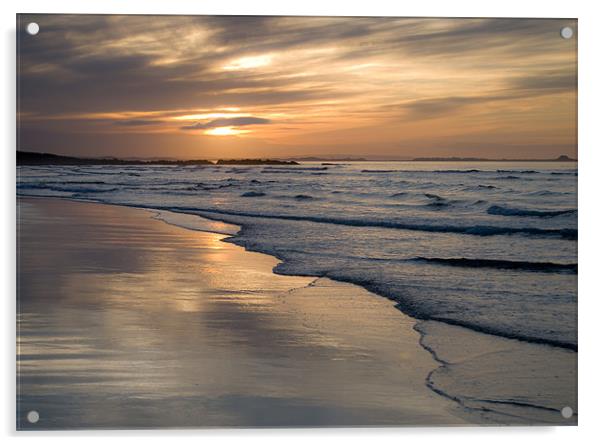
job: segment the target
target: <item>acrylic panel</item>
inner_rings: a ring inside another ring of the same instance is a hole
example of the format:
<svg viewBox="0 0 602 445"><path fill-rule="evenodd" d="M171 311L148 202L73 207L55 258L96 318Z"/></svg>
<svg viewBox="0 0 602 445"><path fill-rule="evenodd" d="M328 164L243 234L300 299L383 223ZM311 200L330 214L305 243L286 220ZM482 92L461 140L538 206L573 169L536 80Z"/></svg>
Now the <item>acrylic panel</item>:
<svg viewBox="0 0 602 445"><path fill-rule="evenodd" d="M576 19L219 16L46 15L17 15L17 429L50 429L515 425L577 425L577 23Z"/></svg>

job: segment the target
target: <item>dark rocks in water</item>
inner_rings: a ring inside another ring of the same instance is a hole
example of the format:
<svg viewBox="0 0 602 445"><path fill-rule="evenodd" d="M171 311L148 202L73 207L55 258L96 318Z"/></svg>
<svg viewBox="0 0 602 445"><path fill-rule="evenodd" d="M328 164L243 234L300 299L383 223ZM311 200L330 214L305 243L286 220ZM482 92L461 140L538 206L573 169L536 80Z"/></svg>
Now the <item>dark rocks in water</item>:
<svg viewBox="0 0 602 445"><path fill-rule="evenodd" d="M251 159L227 160L221 159L216 162L217 165L300 165L294 161L287 161L271 159Z"/></svg>
<svg viewBox="0 0 602 445"><path fill-rule="evenodd" d="M556 158L555 161L560 162L573 162L577 160L566 155L561 155Z"/></svg>
<svg viewBox="0 0 602 445"><path fill-rule="evenodd" d="M246 192L240 195L242 197L258 197L265 196L266 194L262 192L252 191L248 191L250 192Z"/></svg>

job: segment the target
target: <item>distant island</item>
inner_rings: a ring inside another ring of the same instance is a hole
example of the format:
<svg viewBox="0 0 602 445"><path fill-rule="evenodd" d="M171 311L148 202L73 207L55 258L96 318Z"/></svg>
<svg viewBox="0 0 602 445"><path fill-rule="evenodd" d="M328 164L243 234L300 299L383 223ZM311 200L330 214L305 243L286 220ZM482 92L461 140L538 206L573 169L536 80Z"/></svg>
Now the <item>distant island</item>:
<svg viewBox="0 0 602 445"><path fill-rule="evenodd" d="M496 159L484 158L462 157L424 157L411 159L411 161L422 162L575 162L578 160L565 155L561 155L556 158L550 159Z"/></svg>
<svg viewBox="0 0 602 445"><path fill-rule="evenodd" d="M16 160L17 165L170 165L179 166L202 165L299 165L294 161L288 161L269 159L218 160L216 163L208 160L189 160L155 159L150 160L134 159L104 158L86 158L74 157L45 153L21 151L17 151Z"/></svg>

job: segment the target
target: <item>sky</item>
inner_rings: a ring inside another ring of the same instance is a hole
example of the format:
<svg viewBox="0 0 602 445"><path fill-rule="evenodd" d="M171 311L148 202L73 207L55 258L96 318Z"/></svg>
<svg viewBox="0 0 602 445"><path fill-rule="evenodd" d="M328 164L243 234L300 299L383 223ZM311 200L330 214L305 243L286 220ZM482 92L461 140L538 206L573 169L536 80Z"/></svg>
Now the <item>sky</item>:
<svg viewBox="0 0 602 445"><path fill-rule="evenodd" d="M578 27L575 19L454 19L339 17L43 15L26 15L18 17L18 133L18 149L81 156L202 159L267 157L344 156L390 159L449 156L497 158L550 158L564 154L577 157L577 38L562 39L559 30L565 26ZM33 37L24 31L29 22L38 22L41 31Z"/></svg>

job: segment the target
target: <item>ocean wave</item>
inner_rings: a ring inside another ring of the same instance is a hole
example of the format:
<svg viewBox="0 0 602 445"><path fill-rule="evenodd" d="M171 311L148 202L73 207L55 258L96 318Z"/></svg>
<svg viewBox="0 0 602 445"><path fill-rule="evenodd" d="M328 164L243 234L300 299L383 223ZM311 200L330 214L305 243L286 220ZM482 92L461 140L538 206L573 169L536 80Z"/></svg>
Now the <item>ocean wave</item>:
<svg viewBox="0 0 602 445"><path fill-rule="evenodd" d="M196 190L200 190L209 191L222 189L226 188L235 187L235 184L231 183L221 184L213 184L200 183L184 188L183 190L193 191Z"/></svg>
<svg viewBox="0 0 602 445"><path fill-rule="evenodd" d="M361 286L370 291L396 302L396 308L409 316L422 320L431 320L445 323L450 325L459 326L479 332L506 338L559 347L575 351L578 349L576 342L551 337L535 335L517 330L473 321L469 319L456 318L449 315L439 315L440 311L432 308L429 304L423 305L421 300L417 301L399 294L397 290L384 283L370 279L365 279L356 275L350 275L340 271L331 271L322 275L335 280L347 282ZM281 263L273 270L277 273L289 274L284 267L285 263ZM298 272L292 274L302 274ZM265 253L273 254L272 252Z"/></svg>
<svg viewBox="0 0 602 445"><path fill-rule="evenodd" d="M175 207L163 209L168 210L187 212L204 212L216 214L258 218L287 220L292 221L304 221L348 226L359 227L375 227L404 230L443 233L452 233L479 236L510 235L526 235L542 237L550 237L571 240L577 240L578 233L576 229L563 228L559 229L547 229L531 227L506 227L479 225L471 226L437 225L397 222L393 221L326 217L303 215L281 215L266 213L258 213L234 211L226 211L215 209Z"/></svg>
<svg viewBox="0 0 602 445"><path fill-rule="evenodd" d="M554 273L558 272L573 273L577 273L578 268L577 264L571 264L547 262L514 261L508 260L482 259L460 258L439 258L417 257L409 261L416 261L437 264L455 267L483 268L530 271L537 272L545 272Z"/></svg>
<svg viewBox="0 0 602 445"><path fill-rule="evenodd" d="M282 171L323 171L328 170L328 166L314 167L289 167L283 166L281 167L277 166L274 166L270 167L264 167L263 170Z"/></svg>
<svg viewBox="0 0 602 445"><path fill-rule="evenodd" d="M556 196L564 194L564 192L560 192L547 190L541 190L537 191L526 193L526 195L531 196Z"/></svg>
<svg viewBox="0 0 602 445"><path fill-rule="evenodd" d="M399 171L397 170L387 170L369 169L364 169L360 171L363 173L394 173Z"/></svg>
<svg viewBox="0 0 602 445"><path fill-rule="evenodd" d="M18 190L46 190L58 192L77 193L87 193L92 194L112 192L120 190L118 187L104 188L77 187L71 186L64 187L58 186L50 186L46 184L18 184L17 187Z"/></svg>
<svg viewBox="0 0 602 445"><path fill-rule="evenodd" d="M96 185L105 185L109 184L103 181L46 181L43 183L48 184L69 184L73 185L77 184ZM110 185L128 185L130 184L116 183L110 183Z"/></svg>
<svg viewBox="0 0 602 445"><path fill-rule="evenodd" d="M568 349L574 351L578 350L577 344L570 341L566 341L547 338L543 338L527 334L510 332L504 330L493 326L485 326L465 320L458 320L443 316L422 316L418 313L412 314L409 309L407 313L402 303L399 303L399 308L403 311L416 318L437 321L451 325L464 327L474 331L496 336L539 344L541 344Z"/></svg>
<svg viewBox="0 0 602 445"><path fill-rule="evenodd" d="M477 173L486 172L486 171L475 169L470 169L466 170L434 170L435 173L449 173L453 174L460 173Z"/></svg>
<svg viewBox="0 0 602 445"><path fill-rule="evenodd" d="M266 193L262 192L252 191L248 191L250 192L246 192L240 195L242 197L259 197L266 196Z"/></svg>
<svg viewBox="0 0 602 445"><path fill-rule="evenodd" d="M450 205L450 203L442 201L437 201L427 204L425 207L432 209L438 210L449 207Z"/></svg>
<svg viewBox="0 0 602 445"><path fill-rule="evenodd" d="M69 173L72 174L84 176L92 175L107 176L123 176L123 175L140 177L140 173L124 171L123 170L118 172L111 171L107 171L103 169L93 170L75 169L73 173Z"/></svg>
<svg viewBox="0 0 602 445"><path fill-rule="evenodd" d="M432 202L428 203L425 207L436 210L440 210L447 207L451 205L451 203L444 198L440 196L435 194L425 193L424 196L432 200Z"/></svg>
<svg viewBox="0 0 602 445"><path fill-rule="evenodd" d="M474 185L470 185L458 184L458 186L463 188L460 190L467 191L478 191L478 192L491 190L495 190L499 189L498 187L491 185L484 185L480 184Z"/></svg>
<svg viewBox="0 0 602 445"><path fill-rule="evenodd" d="M303 174L307 172L304 170L297 169L293 170L275 169L264 169L260 171L260 173L265 174Z"/></svg>
<svg viewBox="0 0 602 445"><path fill-rule="evenodd" d="M505 173L524 174L533 174L540 173L539 171L533 170L524 170L520 171L516 170L498 170L495 172L500 173Z"/></svg>
<svg viewBox="0 0 602 445"><path fill-rule="evenodd" d="M546 211L512 208L502 206L494 205L487 209L487 213L493 215L509 216L530 217L552 217L564 215L574 214L578 211L576 209L558 210L550 210Z"/></svg>

